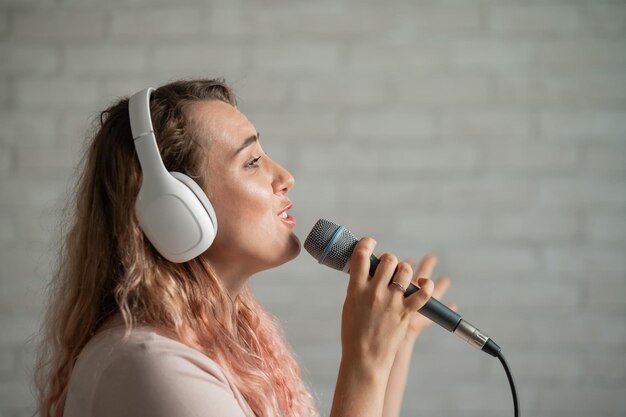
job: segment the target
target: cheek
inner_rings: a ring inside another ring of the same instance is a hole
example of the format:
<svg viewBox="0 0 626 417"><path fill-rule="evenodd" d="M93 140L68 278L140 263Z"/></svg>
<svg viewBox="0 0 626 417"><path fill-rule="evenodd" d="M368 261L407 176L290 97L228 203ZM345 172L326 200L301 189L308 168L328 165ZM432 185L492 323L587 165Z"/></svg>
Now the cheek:
<svg viewBox="0 0 626 417"><path fill-rule="evenodd" d="M253 233L255 228L266 219L271 216L272 209L270 197L267 192L263 193L259 186L252 185L248 185L235 188L228 188L224 187L215 194L216 196L212 202L218 218L219 225L223 225L230 230L231 233L240 234Z"/></svg>

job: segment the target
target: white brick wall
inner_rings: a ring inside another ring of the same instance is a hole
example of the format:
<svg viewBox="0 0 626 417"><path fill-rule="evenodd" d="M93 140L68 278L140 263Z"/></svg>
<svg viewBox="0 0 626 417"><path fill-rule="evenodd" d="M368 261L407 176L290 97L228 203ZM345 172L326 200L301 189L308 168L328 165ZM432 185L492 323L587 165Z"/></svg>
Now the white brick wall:
<svg viewBox="0 0 626 417"><path fill-rule="evenodd" d="M0 7L0 383L0 417L28 417L34 408L29 382L34 346L30 337L37 329L54 252L53 241L62 203L90 120L114 98L179 77L224 75L237 90L243 110L262 134L264 149L297 177L292 197L299 222L296 230L303 241L315 220L324 217L345 223L358 235L373 235L379 242L377 251L394 251L402 258L438 254L437 276L448 275L454 282L447 299L456 302L465 316L495 338L507 354L519 387L523 416L613 417L626 415L626 155L626 2L619 0L519 0L439 1L421 0L296 2L231 0L186 0L181 2L138 0L2 0ZM325 413L329 410L340 353L339 322L347 276L318 267L304 251L298 260L251 279L259 298L279 317ZM513 412L505 376L497 361L471 350L440 329L432 328L420 337L409 377L403 416L502 416Z"/></svg>

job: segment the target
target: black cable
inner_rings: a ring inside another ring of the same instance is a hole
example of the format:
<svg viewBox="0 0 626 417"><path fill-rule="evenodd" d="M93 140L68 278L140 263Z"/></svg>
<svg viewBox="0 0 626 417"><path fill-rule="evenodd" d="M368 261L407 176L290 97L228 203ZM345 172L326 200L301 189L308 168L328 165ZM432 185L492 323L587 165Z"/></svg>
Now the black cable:
<svg viewBox="0 0 626 417"><path fill-rule="evenodd" d="M514 408L514 416L519 417L519 410L517 393L514 381L507 362L502 353L500 351L497 356L503 366L508 379L512 394L513 398Z"/></svg>

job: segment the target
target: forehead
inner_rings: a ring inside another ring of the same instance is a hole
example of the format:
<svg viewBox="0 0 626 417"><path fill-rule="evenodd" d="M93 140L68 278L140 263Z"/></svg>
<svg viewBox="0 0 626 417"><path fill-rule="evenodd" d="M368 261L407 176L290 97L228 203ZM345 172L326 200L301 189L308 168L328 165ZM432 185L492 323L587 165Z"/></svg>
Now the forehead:
<svg viewBox="0 0 626 417"><path fill-rule="evenodd" d="M239 147L244 139L251 135L255 134L256 130L244 114L240 112L237 108L227 103L217 100L203 101L195 103L189 107L189 115L193 123L199 131L202 137L210 138L211 142L209 148L217 148L223 150L235 149Z"/></svg>

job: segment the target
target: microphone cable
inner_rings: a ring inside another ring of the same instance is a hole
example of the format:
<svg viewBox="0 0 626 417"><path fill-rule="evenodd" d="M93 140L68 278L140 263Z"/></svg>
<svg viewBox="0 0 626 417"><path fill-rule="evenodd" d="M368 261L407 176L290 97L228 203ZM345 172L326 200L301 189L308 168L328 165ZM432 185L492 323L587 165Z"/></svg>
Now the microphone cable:
<svg viewBox="0 0 626 417"><path fill-rule="evenodd" d="M497 353L497 357L501 362L507 376L511 391L513 399L514 409L514 417L519 417L519 409L517 392L514 380L512 374L510 370L507 362L504 356L501 351Z"/></svg>

